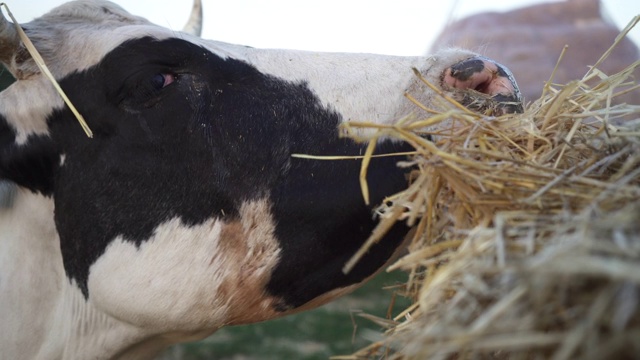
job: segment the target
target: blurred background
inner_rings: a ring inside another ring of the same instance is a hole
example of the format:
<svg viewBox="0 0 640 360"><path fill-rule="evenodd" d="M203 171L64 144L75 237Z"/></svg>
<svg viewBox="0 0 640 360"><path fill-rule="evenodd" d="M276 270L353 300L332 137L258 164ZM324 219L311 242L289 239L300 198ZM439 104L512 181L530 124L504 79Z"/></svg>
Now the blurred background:
<svg viewBox="0 0 640 360"><path fill-rule="evenodd" d="M640 14L640 1L618 0L497 0L485 1L463 0L334 0L312 1L282 0L245 0L225 1L203 0L204 16L203 38L263 48L285 48L316 51L359 52L409 56L427 54L435 48L454 45L466 47L506 64L514 73L527 101L535 100L540 94L543 82L548 79L564 45L570 44L566 59L562 64L555 79L559 84L581 77L610 45L620 29L624 28L634 16ZM188 18L191 8L191 0L115 0L131 13L145 17L157 24L180 31ZM19 22L26 22L65 2L64 0L9 0L8 4ZM618 47L617 52L603 69L608 75L618 71L638 58L637 46L640 42L640 26L628 33L631 40ZM10 79L5 73L0 75L0 90ZM628 101L636 95L629 95L619 101Z"/></svg>
<svg viewBox="0 0 640 360"><path fill-rule="evenodd" d="M525 6L547 2L543 0L494 0L486 1L464 0L324 0L320 1L278 0L239 0L229 1L203 0L204 16L203 37L216 40L262 48L287 48L320 51L366 52L394 55L423 55L441 30L451 21L481 12L494 11L506 11ZM188 17L191 7L190 0L115 0L130 13L142 16L157 24L178 30L182 28ZM65 2L64 0L6 0L12 12L19 22L26 22ZM603 8L609 18L619 27L623 27L636 15L640 13L640 1L630 0L602 0ZM633 37L640 43L640 28L633 30Z"/></svg>
<svg viewBox="0 0 640 360"><path fill-rule="evenodd" d="M535 100L540 95L543 82L548 79L564 45L569 43L566 59L561 65L555 80L562 83L581 77L587 70L611 44L616 35L640 12L640 1L616 0L497 0L485 1L463 0L346 0L301 1L291 0L245 0L225 1L203 0L204 16L203 37L210 39L262 48L284 48L317 51L358 52L408 56L424 55L442 46L462 46L488 56L510 67L517 79L527 101ZM130 12L147 18L157 24L179 31L185 24L191 9L191 1L151 0L115 0ZM638 58L637 46L640 42L640 26L629 32L629 37L603 69L607 74L613 74ZM9 0L8 4L19 22L26 22L65 2L64 0ZM9 81L6 73L0 75L0 90ZM636 95L628 95L619 101L629 101Z"/></svg>
<svg viewBox="0 0 640 360"><path fill-rule="evenodd" d="M554 80L561 84L581 77L611 45L619 32L636 15L640 14L640 1L616 0L570 0L553 2L538 0L506 0L502 1L446 0L435 1L421 0L328 0L318 1L274 0L270 1L248 0L223 1L203 0L204 12L203 37L211 39L263 48L286 48L316 51L362 52L395 55L424 55L440 47L463 46L496 59L511 68L527 100L535 100L552 71L565 44L570 46ZM394 295L405 278L403 273L383 274L355 293L317 310L266 323L223 329L204 341L176 346L164 353L160 359L226 359L230 360L325 359L333 355L348 354L380 338L382 325L359 316L363 312L383 318L397 314L410 304L410 300ZM179 30L187 20L191 7L190 1L149 0L124 1L115 1L131 12L166 27ZM617 72L639 59L640 27L630 33L631 40L622 41L601 68L607 75ZM65 1L58 0L9 0L8 4L19 22L27 22ZM616 100L640 105L640 94L637 89ZM7 78L0 73L0 91Z"/></svg>

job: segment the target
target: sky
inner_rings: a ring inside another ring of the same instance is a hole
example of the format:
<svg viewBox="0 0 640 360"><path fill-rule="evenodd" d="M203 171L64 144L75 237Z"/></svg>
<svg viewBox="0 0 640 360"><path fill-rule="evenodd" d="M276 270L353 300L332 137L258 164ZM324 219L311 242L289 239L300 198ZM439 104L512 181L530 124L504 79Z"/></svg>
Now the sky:
<svg viewBox="0 0 640 360"><path fill-rule="evenodd" d="M433 40L448 21L484 11L505 11L522 6L545 2L545 0L435 0L324 0L320 1L304 0L202 0L204 11L203 37L216 40L262 48L285 48L318 51L359 52L399 55L425 55ZM191 7L190 0L115 0L123 7L133 14L145 17L157 24L178 30L186 23ZM18 22L26 22L65 2L64 0L5 0ZM636 15L640 14L640 0L602 0L606 12L621 30ZM636 43L640 45L640 25L629 34Z"/></svg>

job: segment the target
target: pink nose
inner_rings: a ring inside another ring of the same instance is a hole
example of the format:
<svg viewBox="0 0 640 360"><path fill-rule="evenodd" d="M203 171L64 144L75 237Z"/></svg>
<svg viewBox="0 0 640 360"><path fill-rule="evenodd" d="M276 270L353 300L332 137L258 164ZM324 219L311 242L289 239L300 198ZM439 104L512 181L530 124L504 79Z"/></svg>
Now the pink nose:
<svg viewBox="0 0 640 360"><path fill-rule="evenodd" d="M521 94L514 78L510 71L502 65L484 57L474 57L458 63L445 70L443 78L443 85L451 89L466 90L473 90L488 95L497 103L496 110L497 115L505 113L518 113L523 111ZM469 102L469 95L463 98L463 105L470 105L464 102Z"/></svg>

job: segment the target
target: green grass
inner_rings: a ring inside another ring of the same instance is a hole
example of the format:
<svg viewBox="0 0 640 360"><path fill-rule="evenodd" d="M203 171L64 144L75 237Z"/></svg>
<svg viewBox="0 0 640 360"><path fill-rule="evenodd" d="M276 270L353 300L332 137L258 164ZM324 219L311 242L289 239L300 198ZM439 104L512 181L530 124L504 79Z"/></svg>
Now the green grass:
<svg viewBox="0 0 640 360"><path fill-rule="evenodd" d="M221 329L210 337L200 342L177 345L167 351L160 359L167 360L202 360L206 359L227 360L274 360L289 359L312 360L327 359L331 356L348 354L365 346L381 334L380 327L369 320L359 317L358 313L363 312L385 318L392 296L392 292L381 288L404 282L406 274L400 273L387 274L383 273L355 292L323 307L310 311L262 323ZM394 315L409 305L409 300L399 297L395 301Z"/></svg>

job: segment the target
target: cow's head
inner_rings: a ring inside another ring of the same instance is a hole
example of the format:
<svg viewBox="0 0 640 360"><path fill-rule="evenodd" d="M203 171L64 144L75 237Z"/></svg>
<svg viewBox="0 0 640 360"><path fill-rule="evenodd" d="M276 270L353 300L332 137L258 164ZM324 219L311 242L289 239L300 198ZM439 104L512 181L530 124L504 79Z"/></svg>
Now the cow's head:
<svg viewBox="0 0 640 360"><path fill-rule="evenodd" d="M54 201L55 219L66 275L97 308L139 326L178 329L199 329L262 320L321 303L373 274L393 254L407 229L398 225L347 275L340 270L368 236L375 225L371 207L364 204L359 187L359 160L315 161L292 158L293 153L328 155L360 155L366 146L338 136L339 114L323 105L305 83L286 81L259 71L220 43L204 42L195 37L157 27L107 2L96 1L67 4L23 26L69 97L92 128L95 137L89 140L50 82L44 78L6 20L0 22L0 60L19 80L0 94L0 178ZM396 165L398 156L375 159L369 167L372 205L406 185L405 175ZM388 153L403 150L398 143L380 142L377 152Z"/></svg>

